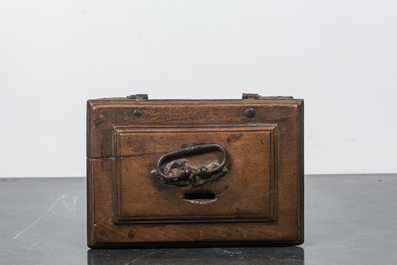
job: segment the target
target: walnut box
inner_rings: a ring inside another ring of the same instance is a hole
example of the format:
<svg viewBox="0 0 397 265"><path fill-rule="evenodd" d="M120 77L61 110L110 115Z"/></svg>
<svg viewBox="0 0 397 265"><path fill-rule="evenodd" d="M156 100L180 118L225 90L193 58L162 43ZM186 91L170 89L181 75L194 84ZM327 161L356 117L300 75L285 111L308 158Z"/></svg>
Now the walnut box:
<svg viewBox="0 0 397 265"><path fill-rule="evenodd" d="M303 100L290 97L261 97L256 94L243 94L243 99L235 100L149 100L144 93L123 98L110 98L89 100L87 110L87 218L88 246L92 248L125 247L192 247L215 246L285 246L302 244L304 239L304 221Z"/></svg>

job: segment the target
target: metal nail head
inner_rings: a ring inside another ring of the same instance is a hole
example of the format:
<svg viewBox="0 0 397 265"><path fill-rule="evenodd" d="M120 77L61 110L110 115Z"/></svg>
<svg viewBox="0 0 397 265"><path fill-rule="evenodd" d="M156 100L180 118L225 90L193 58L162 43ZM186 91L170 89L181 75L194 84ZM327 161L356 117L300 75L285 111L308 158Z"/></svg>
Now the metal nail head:
<svg viewBox="0 0 397 265"><path fill-rule="evenodd" d="M139 109L135 109L133 113L133 115L138 117L142 115L142 111Z"/></svg>
<svg viewBox="0 0 397 265"><path fill-rule="evenodd" d="M255 117L256 113L256 110L253 108L247 108L245 112L245 116L249 118L251 118Z"/></svg>

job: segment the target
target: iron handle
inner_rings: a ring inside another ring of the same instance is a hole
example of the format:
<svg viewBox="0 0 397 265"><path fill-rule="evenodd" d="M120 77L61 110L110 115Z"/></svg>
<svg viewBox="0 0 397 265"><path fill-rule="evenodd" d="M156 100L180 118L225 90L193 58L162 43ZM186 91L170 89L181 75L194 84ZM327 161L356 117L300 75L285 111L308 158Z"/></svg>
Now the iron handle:
<svg viewBox="0 0 397 265"><path fill-rule="evenodd" d="M210 181L218 179L225 174L226 174L227 170L225 166L227 162L227 152L220 144L201 144L199 145L195 145L167 153L161 156L156 165L156 169L151 171L151 173L166 184L181 186L186 186L190 184L194 186L202 185ZM220 151L223 155L223 159L221 163L212 163L210 168L204 166L197 168L193 168L187 164L187 160L179 160L173 161L169 168L176 168L177 170L176 174L172 173L164 174L163 169L163 164L165 160L170 160L174 157L177 158L212 149Z"/></svg>

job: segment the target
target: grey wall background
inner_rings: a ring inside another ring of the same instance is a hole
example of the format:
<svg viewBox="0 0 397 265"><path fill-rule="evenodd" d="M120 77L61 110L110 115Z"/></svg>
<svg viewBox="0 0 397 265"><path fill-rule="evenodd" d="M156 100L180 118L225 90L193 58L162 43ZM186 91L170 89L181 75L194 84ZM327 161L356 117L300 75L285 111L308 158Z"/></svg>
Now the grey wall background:
<svg viewBox="0 0 397 265"><path fill-rule="evenodd" d="M254 92L264 95L290 95L305 99L305 128L306 174L359 173L397 173L397 123L395 102L397 94L397 2L360 0L342 1L238 1L234 0L162 1L141 0L137 1L49 0L33 1L21 0L0 2L0 129L0 177L57 177L85 175L85 103L88 98L123 96L138 93L148 93L150 98L240 98L242 92Z"/></svg>

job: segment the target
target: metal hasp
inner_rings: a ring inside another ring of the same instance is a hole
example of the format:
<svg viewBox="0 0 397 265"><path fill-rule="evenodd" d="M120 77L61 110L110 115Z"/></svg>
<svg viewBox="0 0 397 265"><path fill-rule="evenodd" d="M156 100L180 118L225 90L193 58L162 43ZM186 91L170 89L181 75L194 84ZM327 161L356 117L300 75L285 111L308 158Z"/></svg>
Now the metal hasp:
<svg viewBox="0 0 397 265"><path fill-rule="evenodd" d="M180 186L186 186L191 185L194 187L203 185L209 182L217 180L221 177L226 174L228 170L225 167L227 160L227 154L225 149L220 144L202 144L198 145L194 145L164 154L158 161L156 165L156 169L152 170L150 173L165 184ZM213 162L207 166L195 167L189 164L189 163L186 159L182 159L181 157L209 151L217 150L223 153L223 159L221 163ZM162 164L169 159L168 163Z"/></svg>

